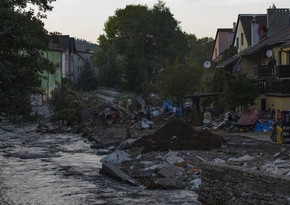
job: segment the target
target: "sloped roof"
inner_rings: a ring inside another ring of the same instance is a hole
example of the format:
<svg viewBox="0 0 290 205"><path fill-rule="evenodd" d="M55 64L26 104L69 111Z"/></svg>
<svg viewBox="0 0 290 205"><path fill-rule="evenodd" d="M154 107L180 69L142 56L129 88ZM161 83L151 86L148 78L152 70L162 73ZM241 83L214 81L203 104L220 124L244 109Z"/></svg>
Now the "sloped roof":
<svg viewBox="0 0 290 205"><path fill-rule="evenodd" d="M275 45L281 45L287 43L289 43L290 39L290 26L288 26L284 28L270 36L262 40L257 44L252 47L250 47L246 49L241 52L241 55L251 55L258 52L264 48L269 47Z"/></svg>
<svg viewBox="0 0 290 205"><path fill-rule="evenodd" d="M252 42L251 33L251 22L253 19L253 15L251 16L241 16L241 23L243 27L244 31L244 34L250 46ZM259 15L255 15L255 18L259 24L260 28L262 26L267 27L267 15L265 14L261 14Z"/></svg>
<svg viewBox="0 0 290 205"><path fill-rule="evenodd" d="M56 43L50 42L49 45L49 50L58 51L63 51L63 50L60 45Z"/></svg>
<svg viewBox="0 0 290 205"><path fill-rule="evenodd" d="M290 45L290 26L288 26L270 36L265 38L262 40L257 44L244 50L228 59L216 66L216 68L222 68L228 66L229 64L237 62L242 56L246 56L254 54L260 51L265 48L276 45L283 45L283 47L289 47Z"/></svg>
<svg viewBox="0 0 290 205"><path fill-rule="evenodd" d="M227 59L221 63L216 66L216 68L223 68L233 63L236 63L241 57L240 53L238 53L233 56Z"/></svg>
<svg viewBox="0 0 290 205"><path fill-rule="evenodd" d="M239 14L238 16L237 23L237 27L238 27L240 22L242 27L243 27L244 32L244 35L249 45L251 45L252 41L251 36L251 20L252 22L254 15L255 17L255 18L258 22L260 27L263 26L267 27L267 15L265 14ZM235 41L235 38L237 34L237 30L236 28L233 41Z"/></svg>

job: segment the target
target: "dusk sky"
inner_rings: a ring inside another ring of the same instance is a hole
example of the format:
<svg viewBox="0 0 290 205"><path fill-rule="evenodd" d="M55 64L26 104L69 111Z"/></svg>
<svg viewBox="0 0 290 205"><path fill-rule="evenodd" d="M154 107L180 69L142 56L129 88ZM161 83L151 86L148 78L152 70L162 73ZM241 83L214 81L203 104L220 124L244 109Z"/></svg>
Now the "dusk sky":
<svg viewBox="0 0 290 205"><path fill-rule="evenodd" d="M232 28L233 22L236 22L238 14L266 14L268 8L274 4L275 4L276 8L290 8L290 0L276 0L274 3L273 0L189 0L164 0L164 1L176 20L180 22L181 29L187 33L194 34L199 38L206 37L215 37L216 31L219 28ZM47 19L44 20L46 29L50 32L56 31L72 37L84 39L93 43L97 43L98 36L103 33L104 24L108 19L109 16L113 16L116 9L122 9L131 4L137 5L139 4L146 5L150 8L159 1L157 0L58 0L52 4L54 8L52 12L48 12Z"/></svg>

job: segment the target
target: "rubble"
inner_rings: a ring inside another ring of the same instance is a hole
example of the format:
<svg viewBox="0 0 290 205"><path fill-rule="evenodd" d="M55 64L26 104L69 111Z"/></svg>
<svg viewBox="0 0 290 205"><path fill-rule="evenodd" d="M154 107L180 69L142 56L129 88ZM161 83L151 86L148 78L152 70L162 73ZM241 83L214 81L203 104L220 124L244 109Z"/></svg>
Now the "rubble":
<svg viewBox="0 0 290 205"><path fill-rule="evenodd" d="M128 159L119 164L119 169L149 189L180 189L197 190L202 182L201 177L202 171L201 164L205 162L246 167L263 172L286 176L290 176L290 155L286 146L284 147L268 142L264 142L243 136L239 136L234 134L221 137L220 135L214 134L208 130L200 130L194 129L183 120L173 119L168 122L153 133L136 138L129 138L125 140L129 145L118 147L125 152Z"/></svg>
<svg viewBox="0 0 290 205"><path fill-rule="evenodd" d="M137 143L136 141L135 147L142 147L144 152L149 152L159 150L157 151L176 150L208 150L220 147L224 141L223 138L210 132L206 130L198 130L200 131L194 129L183 120L174 119L170 121L154 133L154 134L142 137Z"/></svg>
<svg viewBox="0 0 290 205"><path fill-rule="evenodd" d="M205 125L199 128L194 128L185 121L172 116L165 116L159 109L152 108L152 122L145 119L144 110L133 111L118 105L112 105L113 109L118 111L120 115L118 119L114 119L101 124L96 123L94 128L91 126L82 128L82 135L85 140L93 140L91 148L97 148L96 153L100 155L107 155L102 161L104 168L101 170L107 172L112 175L130 183L134 180L139 184L151 189L159 188L166 189L180 189L197 190L202 183L201 178L202 171L201 164L205 162L211 163L228 165L248 168L262 172L289 177L290 173L290 159L289 146L260 141L255 139L244 136L241 127L237 127L238 119L235 118L235 113L227 112L221 120L213 119ZM272 130L273 124L259 120L254 131L264 132ZM51 132L53 125L43 125L39 127L39 132ZM256 111L251 119L254 120L245 124L251 124L257 119ZM67 132L72 129L64 125L60 130ZM218 130L224 130L227 134L215 132Z"/></svg>

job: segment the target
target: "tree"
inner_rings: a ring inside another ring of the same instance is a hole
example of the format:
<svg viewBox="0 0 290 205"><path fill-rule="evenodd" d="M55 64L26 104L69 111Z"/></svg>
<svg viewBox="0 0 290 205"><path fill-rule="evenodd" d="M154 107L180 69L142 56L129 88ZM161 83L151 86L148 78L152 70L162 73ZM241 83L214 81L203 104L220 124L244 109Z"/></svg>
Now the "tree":
<svg viewBox="0 0 290 205"><path fill-rule="evenodd" d="M222 93L221 92L220 104L225 108L229 110L235 110L237 107L242 106L240 107L245 107L250 104L253 104L255 100L259 95L260 90L258 86L250 81L251 80L246 77L246 74L234 73L236 74L225 74L225 78L224 79L225 83L225 87Z"/></svg>
<svg viewBox="0 0 290 205"><path fill-rule="evenodd" d="M100 49L95 56L97 64L105 74L111 75L113 70L116 76L121 76L120 81L114 80L114 82L128 89L139 91L143 86L139 86L147 83L155 82L156 77L160 71L165 69L169 64L173 64L178 58L180 62L185 60L185 54L188 50L186 35L182 32L170 11L161 0L151 10L147 6L137 5L129 5L124 9L117 9L114 16L111 16L105 24L105 34L98 37Z"/></svg>
<svg viewBox="0 0 290 205"><path fill-rule="evenodd" d="M83 103L81 95L70 80L66 78L65 77L62 81L62 85L54 90L52 92L52 96L50 100L50 107L54 109L55 114L51 117L51 121L61 121L59 120L65 121L70 125L81 122L82 118L82 115Z"/></svg>
<svg viewBox="0 0 290 205"><path fill-rule="evenodd" d="M158 91L159 89L161 95L165 97L178 97L178 98L187 94L191 94L196 90L199 85L199 80L203 73L201 69L198 69L198 67L193 65L193 64L188 63L186 64L177 64L173 66L162 74L160 76L158 79L158 85L157 83Z"/></svg>
<svg viewBox="0 0 290 205"><path fill-rule="evenodd" d="M233 46L235 45L230 45L229 48L225 49L223 53L222 52L222 56L220 60L219 59L219 63L221 63L227 59L233 56L238 53L237 47Z"/></svg>
<svg viewBox="0 0 290 205"><path fill-rule="evenodd" d="M1 1L0 4L0 84L0 113L7 115L5 116L22 115L28 114L31 110L30 101L30 96L32 93L39 92L39 87L41 84L41 73L45 70L53 71L53 66L43 55L43 51L47 50L49 39L48 34L41 19L45 17L45 12L52 10L51 3L55 0L16 0L14 1ZM29 3L38 7L38 14L33 9L27 10L27 4Z"/></svg>
<svg viewBox="0 0 290 205"><path fill-rule="evenodd" d="M81 68L80 79L79 77L77 85L80 90L84 91L88 91L95 90L97 87L97 79L95 75L91 65L89 61L86 59L82 67Z"/></svg>

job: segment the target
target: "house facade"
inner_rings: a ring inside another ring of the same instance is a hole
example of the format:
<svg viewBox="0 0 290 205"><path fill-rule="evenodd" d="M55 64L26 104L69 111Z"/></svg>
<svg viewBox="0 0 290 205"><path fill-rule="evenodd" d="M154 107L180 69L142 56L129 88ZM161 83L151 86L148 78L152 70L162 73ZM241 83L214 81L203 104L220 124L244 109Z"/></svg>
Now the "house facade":
<svg viewBox="0 0 290 205"><path fill-rule="evenodd" d="M244 60L242 61L241 65L243 72L246 72L249 78L254 80L263 87L263 93L257 101L257 103L261 110L268 109L272 109L285 111L286 110L290 110L290 25L268 37L255 46L245 51L241 55Z"/></svg>
<svg viewBox="0 0 290 205"><path fill-rule="evenodd" d="M234 28L219 28L216 33L214 45L212 52L212 55L211 60L215 62L217 62L221 56L222 54L232 43L234 35Z"/></svg>
<svg viewBox="0 0 290 205"><path fill-rule="evenodd" d="M255 24L263 21L256 16L250 15L245 16L239 15L234 40L234 45L238 47L239 53L223 62L217 66L217 69L223 69L223 71L244 73L251 79L263 88L261 95L256 101L257 107L261 110L272 109L284 111L286 110L290 110L290 30L289 9L279 9L272 7L267 10L267 16L259 15L263 19L267 19L266 23L267 27L265 28L264 24ZM246 17L251 23L251 36L247 35L246 28L242 23ZM258 34L256 39L254 34Z"/></svg>
<svg viewBox="0 0 290 205"><path fill-rule="evenodd" d="M233 39L233 45L237 48L238 52L240 52L247 48L256 44L264 37L264 33L258 31L263 30L267 27L267 15L265 14L239 14L237 19L236 26Z"/></svg>
<svg viewBox="0 0 290 205"><path fill-rule="evenodd" d="M76 52L74 56L74 61L73 78L75 83L77 83L78 79L80 78L80 74L81 74L84 63L87 61L90 63L91 67L93 70L94 75L97 76L97 68L94 66L93 61L93 57L94 51L83 46L78 46L77 44L76 48Z"/></svg>
<svg viewBox="0 0 290 205"><path fill-rule="evenodd" d="M48 71L43 73L43 77L44 77L42 80L41 87L44 91L44 94L41 96L37 96L36 104L39 105L47 104L48 100L51 96L51 92L56 88L61 85L62 73L62 55L63 51L59 44L54 43L50 43L49 45L49 49L45 52L44 51L44 56L51 62L53 63L55 67L55 71L53 73L49 72Z"/></svg>

